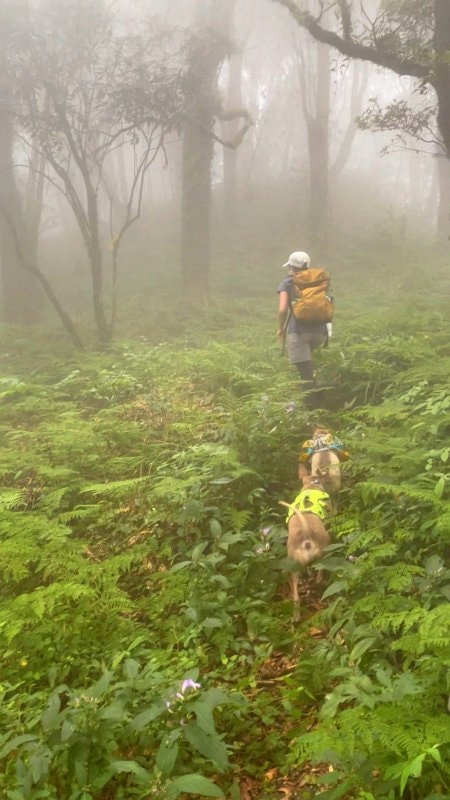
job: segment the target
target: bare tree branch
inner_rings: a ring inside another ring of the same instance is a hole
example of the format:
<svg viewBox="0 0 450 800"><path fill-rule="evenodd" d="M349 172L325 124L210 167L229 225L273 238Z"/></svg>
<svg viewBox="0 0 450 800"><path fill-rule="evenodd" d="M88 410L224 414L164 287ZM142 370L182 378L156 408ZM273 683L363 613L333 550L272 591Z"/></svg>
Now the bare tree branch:
<svg viewBox="0 0 450 800"><path fill-rule="evenodd" d="M208 136L223 146L232 149L237 149L242 142L247 131L254 125L254 121L247 109L236 109L217 113L217 117L222 121L228 122L238 119L246 120L241 128L232 139L223 139L203 125L198 120L187 114L183 116L194 124Z"/></svg>
<svg viewBox="0 0 450 800"><path fill-rule="evenodd" d="M309 31L314 38L323 43L333 47L343 54L350 57L371 62L379 66L387 68L400 75L408 75L420 79L427 79L432 85L433 81L429 68L420 63L407 58L403 58L391 52L360 43L351 38L341 37L333 31L323 28L309 11L302 10L294 0L273 0L286 8L299 25Z"/></svg>

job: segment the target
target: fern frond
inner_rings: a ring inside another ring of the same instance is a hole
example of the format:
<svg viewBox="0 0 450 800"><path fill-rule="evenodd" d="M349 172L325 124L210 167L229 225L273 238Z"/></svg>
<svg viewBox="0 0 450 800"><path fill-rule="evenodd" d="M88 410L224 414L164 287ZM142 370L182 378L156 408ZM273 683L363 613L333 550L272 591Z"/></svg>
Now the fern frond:
<svg viewBox="0 0 450 800"><path fill-rule="evenodd" d="M64 524L92 517L99 513L99 506L95 504L91 504L87 505L78 505L68 511L58 514L58 521Z"/></svg>
<svg viewBox="0 0 450 800"><path fill-rule="evenodd" d="M384 576L389 590L393 591L402 592L410 590L413 585L414 579L416 576L425 574L425 570L418 566L401 563L384 568Z"/></svg>
<svg viewBox="0 0 450 800"><path fill-rule="evenodd" d="M23 503L25 499L25 494L22 490L8 489L0 489L0 511L3 511L12 509Z"/></svg>
<svg viewBox="0 0 450 800"><path fill-rule="evenodd" d="M450 533L450 509L442 511L444 512L440 514L435 526L438 533L448 536Z"/></svg>
<svg viewBox="0 0 450 800"><path fill-rule="evenodd" d="M70 490L70 487L65 486L43 494L39 500L37 507L50 515L58 511L64 498Z"/></svg>
<svg viewBox="0 0 450 800"><path fill-rule="evenodd" d="M420 623L426 616L427 612L419 606L395 613L389 613L383 609L381 613L373 619L373 625L380 631L397 633L401 629L408 631L414 626Z"/></svg>
<svg viewBox="0 0 450 800"><path fill-rule="evenodd" d="M419 633L421 637L421 641L420 652L425 652L431 650L441 651L446 649L449 653L450 639L450 608L449 604L445 603L428 611L424 614L419 626Z"/></svg>
<svg viewBox="0 0 450 800"><path fill-rule="evenodd" d="M390 496L398 499L399 497L426 504L435 506L440 509L446 509L446 503L439 498L433 491L427 491L405 483L397 484L389 484L372 481L368 481L358 487L366 501L371 498L375 499L384 496Z"/></svg>
<svg viewBox="0 0 450 800"><path fill-rule="evenodd" d="M148 477L139 477L130 479L105 483L89 484L81 489L81 494L91 494L100 497L104 496L108 497L111 496L118 499L126 497L129 493L141 488L149 481Z"/></svg>
<svg viewBox="0 0 450 800"><path fill-rule="evenodd" d="M11 601L2 603L0 607L0 631L9 645L23 630L34 627L44 619L46 625L51 627L57 617L69 615L72 611L74 606L82 598L94 597L93 589L76 583L65 582L61 583L56 582L48 586L38 588L32 592L19 595Z"/></svg>
<svg viewBox="0 0 450 800"><path fill-rule="evenodd" d="M251 518L252 514L250 510L241 509L241 510L232 508L227 511L226 517L232 529L238 532L240 532L246 529Z"/></svg>

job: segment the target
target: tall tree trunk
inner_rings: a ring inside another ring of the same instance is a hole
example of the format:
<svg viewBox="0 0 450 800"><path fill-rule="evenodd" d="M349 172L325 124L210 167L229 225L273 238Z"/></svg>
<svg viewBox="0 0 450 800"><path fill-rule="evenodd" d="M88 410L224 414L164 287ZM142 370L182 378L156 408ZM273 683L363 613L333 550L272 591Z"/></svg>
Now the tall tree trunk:
<svg viewBox="0 0 450 800"><path fill-rule="evenodd" d="M24 215L27 222L27 228L28 256L30 261L34 263L37 259L39 244L40 224L41 224L45 178L45 156L36 149L32 149L30 166L24 202Z"/></svg>
<svg viewBox="0 0 450 800"><path fill-rule="evenodd" d="M40 317L40 295L34 277L22 269L11 228L4 216L0 214L0 248L2 295L2 317L5 322L13 324L28 324L38 321ZM25 251L32 243L27 241L27 231L23 215L21 199L17 188L14 164L14 138L11 115L8 80L0 54L0 70L4 70L0 77L0 201L3 207L8 209Z"/></svg>
<svg viewBox="0 0 450 800"><path fill-rule="evenodd" d="M448 243L450 236L450 160L440 155L436 160L436 169L439 191L439 196L437 220L437 227L436 232L438 241Z"/></svg>
<svg viewBox="0 0 450 800"><path fill-rule="evenodd" d="M223 196L225 223L228 229L235 227L237 210L238 154L238 148L231 148L224 146L223 151ZM227 107L231 109L237 109L242 107L242 82L243 54L239 49L235 49L229 54L228 68ZM236 8L236 0L228 0L227 14L222 20L224 35L228 36L231 42L235 37L235 25L234 16ZM236 135L240 127L239 120L223 122L222 128L224 140L232 140Z"/></svg>
<svg viewBox="0 0 450 800"><path fill-rule="evenodd" d="M129 195L129 190L127 174L126 170L124 148L120 146L116 151L116 160L119 179L119 199L122 206L126 205Z"/></svg>
<svg viewBox="0 0 450 800"><path fill-rule="evenodd" d="M308 115L307 121L310 185L309 207L308 218L310 239L313 246L325 244L328 236L329 216L329 126L330 104L330 74L329 51L327 46L317 43L317 72L316 109L314 114Z"/></svg>
<svg viewBox="0 0 450 800"><path fill-rule="evenodd" d="M217 106L216 92L219 66L225 54L223 42L216 32L221 29L226 0L199 0L196 5L197 35L192 45L187 106L183 133L182 166L181 241L181 263L183 292L185 297L194 302L207 302L209 298L211 215L212 180L211 169L214 147L212 135Z"/></svg>
<svg viewBox="0 0 450 800"><path fill-rule="evenodd" d="M355 120L361 114L364 95L367 86L369 74L368 64L365 62L354 61L352 65L352 77L350 107L350 116L349 123L339 147L335 160L330 169L330 177L331 181L335 181L339 178L349 159L356 134L358 130Z"/></svg>
<svg viewBox="0 0 450 800"><path fill-rule="evenodd" d="M87 248L90 263L92 283L92 295L94 314L96 324L98 340L103 345L107 344L110 340L113 332L112 327L106 320L103 280L103 257L101 243L99 219L98 206L98 193L91 184L90 179L85 179L87 197L87 216L89 224L89 243Z"/></svg>
<svg viewBox="0 0 450 800"><path fill-rule="evenodd" d="M239 149L223 147L223 188L225 224L234 227L236 220L238 197L238 169ZM230 56L229 65L229 78L227 104L229 108L242 108L242 79L243 53L236 52ZM224 123L224 139L231 139L235 136L239 128L239 121Z"/></svg>
<svg viewBox="0 0 450 800"><path fill-rule="evenodd" d="M211 165L213 154L213 141L210 134L213 122L211 110L196 102L191 102L183 133L182 170L181 248L182 281L184 294L192 301L207 302L209 295L210 256L211 198ZM198 126L201 120L202 127Z"/></svg>
<svg viewBox="0 0 450 800"><path fill-rule="evenodd" d="M435 0L434 7L435 19L434 42L437 58L434 69L435 75L433 83L438 99L438 106L437 121L448 159L450 156L450 67L448 56L450 49L450 3L446 0Z"/></svg>

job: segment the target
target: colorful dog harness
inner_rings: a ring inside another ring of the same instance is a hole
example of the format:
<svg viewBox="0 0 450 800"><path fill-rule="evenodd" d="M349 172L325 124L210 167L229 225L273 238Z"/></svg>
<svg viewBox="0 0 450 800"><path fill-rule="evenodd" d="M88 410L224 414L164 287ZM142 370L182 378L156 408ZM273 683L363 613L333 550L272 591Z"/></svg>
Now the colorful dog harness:
<svg viewBox="0 0 450 800"><path fill-rule="evenodd" d="M300 463L305 464L309 463L314 453L329 450L336 453L341 461L347 460L350 457L348 451L345 450L345 445L340 439L329 432L326 431L315 436L313 439L307 440L303 443L299 457Z"/></svg>
<svg viewBox="0 0 450 800"><path fill-rule="evenodd" d="M305 488L299 493L292 504L296 508L301 512L308 512L316 514L320 519L324 520L329 512L330 497L326 492L318 488ZM294 514L294 510L290 507L286 520L287 523Z"/></svg>

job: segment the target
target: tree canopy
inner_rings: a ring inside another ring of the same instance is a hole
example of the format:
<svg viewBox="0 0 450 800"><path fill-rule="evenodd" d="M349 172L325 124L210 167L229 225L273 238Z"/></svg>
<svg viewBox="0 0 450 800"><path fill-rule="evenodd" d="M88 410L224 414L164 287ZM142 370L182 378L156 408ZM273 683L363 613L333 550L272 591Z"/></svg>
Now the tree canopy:
<svg viewBox="0 0 450 800"><path fill-rule="evenodd" d="M274 0L287 9L298 24L307 30L314 38L335 48L345 56L370 62L399 74L419 79L422 91L434 90L437 101L436 117L445 154L450 158L450 70L449 65L450 39L450 5L446 0L389 0L385 2L355 3L351 0L336 0L330 5L335 12L336 28L332 29L322 22L326 5L320 0L316 0L311 4L294 0ZM328 13L331 7L327 4Z"/></svg>

